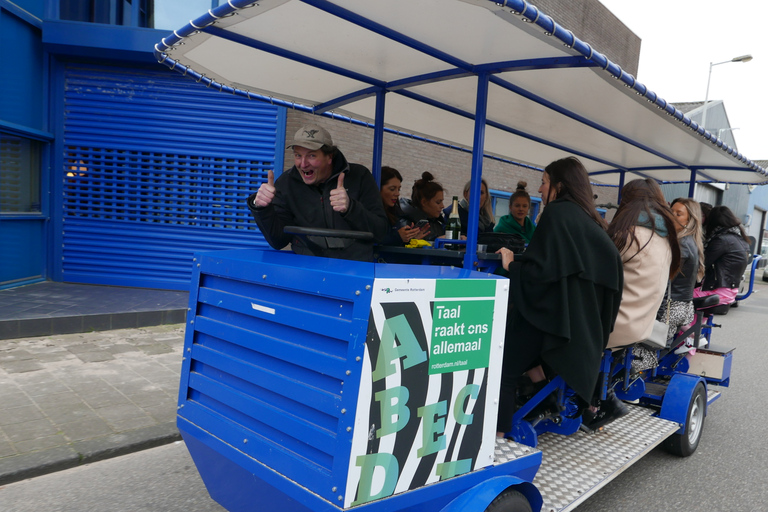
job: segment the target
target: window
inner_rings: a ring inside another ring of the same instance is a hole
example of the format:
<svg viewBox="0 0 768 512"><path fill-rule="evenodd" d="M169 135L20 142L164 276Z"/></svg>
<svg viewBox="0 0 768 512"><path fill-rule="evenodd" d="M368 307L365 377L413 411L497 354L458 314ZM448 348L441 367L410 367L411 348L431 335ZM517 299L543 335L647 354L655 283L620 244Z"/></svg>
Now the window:
<svg viewBox="0 0 768 512"><path fill-rule="evenodd" d="M173 30L181 27L212 9L227 2L225 0L60 0L60 19L64 20L141 27L157 28L167 30Z"/></svg>
<svg viewBox="0 0 768 512"><path fill-rule="evenodd" d="M42 146L41 142L6 134L0 132L0 214L37 213L41 212L40 185L40 163Z"/></svg>

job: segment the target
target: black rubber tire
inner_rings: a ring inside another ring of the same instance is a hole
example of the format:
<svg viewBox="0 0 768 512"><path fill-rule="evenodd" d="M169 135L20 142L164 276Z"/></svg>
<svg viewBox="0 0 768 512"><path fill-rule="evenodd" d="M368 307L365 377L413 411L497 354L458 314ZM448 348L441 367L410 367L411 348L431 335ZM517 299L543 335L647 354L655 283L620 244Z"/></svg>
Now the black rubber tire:
<svg viewBox="0 0 768 512"><path fill-rule="evenodd" d="M704 385L700 381L694 390L688 408L686 422L686 428L684 434L674 434L663 442L663 446L668 452L681 457L686 457L692 455L696 450L701 439L703 431L706 414L707 397Z"/></svg>
<svg viewBox="0 0 768 512"><path fill-rule="evenodd" d="M494 499L494 501L486 508L485 512L532 512L532 508L526 497L520 492L514 489L507 489Z"/></svg>

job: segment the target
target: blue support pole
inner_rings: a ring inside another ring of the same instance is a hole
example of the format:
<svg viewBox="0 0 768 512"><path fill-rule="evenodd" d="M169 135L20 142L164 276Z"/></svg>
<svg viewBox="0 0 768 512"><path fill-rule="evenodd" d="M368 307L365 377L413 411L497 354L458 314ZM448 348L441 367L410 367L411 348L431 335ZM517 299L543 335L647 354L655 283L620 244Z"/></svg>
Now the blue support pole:
<svg viewBox="0 0 768 512"><path fill-rule="evenodd" d="M625 171L621 171L619 177L619 188L617 200L617 205L621 203L622 194L622 190L624 186L625 180Z"/></svg>
<svg viewBox="0 0 768 512"><path fill-rule="evenodd" d="M477 254L477 242L479 227L479 210L481 191L481 184L484 148L488 93L490 74L481 72L478 77L473 144L471 175L471 182L469 202L470 214L468 215L467 242L464 264L464 269L475 269L478 263Z"/></svg>
<svg viewBox="0 0 768 512"><path fill-rule="evenodd" d="M380 181L381 175L381 166L383 151L384 117L385 117L385 100L386 90L382 89L377 90L376 97L375 119L373 148L372 171L373 176L377 184L381 185Z"/></svg>
<svg viewBox="0 0 768 512"><path fill-rule="evenodd" d="M693 198L694 197L696 182L697 173L696 169L692 169L691 172L691 176L689 184L688 196L689 198Z"/></svg>

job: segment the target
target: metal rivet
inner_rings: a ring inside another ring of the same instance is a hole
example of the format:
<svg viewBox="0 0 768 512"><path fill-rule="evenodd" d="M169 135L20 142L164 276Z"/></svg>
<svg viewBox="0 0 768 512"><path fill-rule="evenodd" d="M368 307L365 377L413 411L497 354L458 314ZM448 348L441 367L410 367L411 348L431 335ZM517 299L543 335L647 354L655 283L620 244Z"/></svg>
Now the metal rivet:
<svg viewBox="0 0 768 512"><path fill-rule="evenodd" d="M197 267L199 268L201 266L198 262Z"/></svg>
<svg viewBox="0 0 768 512"><path fill-rule="evenodd" d="M243 443L247 443L248 441L248 439L244 439L243 442Z"/></svg>
<svg viewBox="0 0 768 512"><path fill-rule="evenodd" d="M191 352L191 348L187 348L187 352Z"/></svg>
<svg viewBox="0 0 768 512"><path fill-rule="evenodd" d="M347 370L346 373L346 375L351 375L351 371L349 370Z"/></svg>
<svg viewBox="0 0 768 512"><path fill-rule="evenodd" d="M182 357L182 361L185 361L186 359L186 357Z"/></svg>
<svg viewBox="0 0 768 512"><path fill-rule="evenodd" d="M190 320L190 324L194 324L194 320Z"/></svg>
<svg viewBox="0 0 768 512"><path fill-rule="evenodd" d="M337 491L337 487L334 486L332 489L332 492L336 493L335 492Z"/></svg>
<svg viewBox="0 0 768 512"><path fill-rule="evenodd" d="M341 409L341 414L345 414L346 413L346 409Z"/></svg>
<svg viewBox="0 0 768 512"><path fill-rule="evenodd" d="M370 285L366 285L366 290L370 290L371 288L371 286Z"/></svg>
<svg viewBox="0 0 768 512"><path fill-rule="evenodd" d="M262 279L266 279L267 275L265 273L262 277Z"/></svg>
<svg viewBox="0 0 768 512"><path fill-rule="evenodd" d="M343 498L340 494L338 497L338 501L342 501L343 499Z"/></svg>
<svg viewBox="0 0 768 512"><path fill-rule="evenodd" d="M356 358L356 361L358 361L358 363L361 359L358 355Z"/></svg>
<svg viewBox="0 0 768 512"><path fill-rule="evenodd" d="M197 259L195 258L193 258L193 262L197 261Z"/></svg>
<svg viewBox="0 0 768 512"><path fill-rule="evenodd" d="M347 427L347 432L350 432L352 429L352 427Z"/></svg>
<svg viewBox="0 0 768 512"><path fill-rule="evenodd" d="M358 297L361 293L358 289L355 293L355 295L358 295Z"/></svg>

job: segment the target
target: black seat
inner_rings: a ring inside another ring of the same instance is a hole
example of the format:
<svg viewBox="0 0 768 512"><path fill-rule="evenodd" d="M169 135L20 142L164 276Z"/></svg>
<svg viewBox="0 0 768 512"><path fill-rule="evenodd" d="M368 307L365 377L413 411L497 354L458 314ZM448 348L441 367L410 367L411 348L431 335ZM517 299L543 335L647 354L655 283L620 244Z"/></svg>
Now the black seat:
<svg viewBox="0 0 768 512"><path fill-rule="evenodd" d="M706 296L693 298L693 305L696 310L706 309L718 305L720 302L720 297L716 294Z"/></svg>

